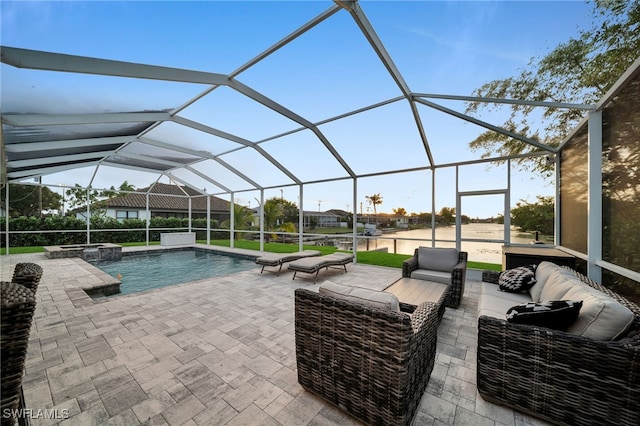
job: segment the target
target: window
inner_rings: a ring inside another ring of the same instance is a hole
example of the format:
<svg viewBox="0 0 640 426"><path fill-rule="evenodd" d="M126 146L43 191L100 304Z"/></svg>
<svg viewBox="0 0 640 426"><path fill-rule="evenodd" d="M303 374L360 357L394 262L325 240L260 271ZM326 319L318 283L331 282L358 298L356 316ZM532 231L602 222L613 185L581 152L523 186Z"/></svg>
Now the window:
<svg viewBox="0 0 640 426"><path fill-rule="evenodd" d="M118 221L122 221L126 219L138 219L138 211L129 211L119 210L117 211L116 212L116 218Z"/></svg>

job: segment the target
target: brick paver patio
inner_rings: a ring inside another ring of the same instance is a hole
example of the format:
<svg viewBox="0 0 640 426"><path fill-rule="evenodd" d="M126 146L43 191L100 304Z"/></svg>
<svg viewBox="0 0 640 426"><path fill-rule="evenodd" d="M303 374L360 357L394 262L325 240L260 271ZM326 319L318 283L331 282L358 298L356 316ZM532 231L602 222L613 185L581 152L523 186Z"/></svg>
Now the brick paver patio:
<svg viewBox="0 0 640 426"><path fill-rule="evenodd" d="M31 420L32 424L90 425L97 424L130 425L350 425L358 422L319 398L303 390L297 382L294 337L293 290L298 287L315 288L326 280L382 290L401 275L399 270L358 264L349 265L347 275L337 270L321 273L317 285L302 279L291 280L292 273L260 274L260 268L221 277L131 295L92 299L81 289L105 280L103 273L78 258L51 260L41 254L0 256L1 279L10 280L14 264L28 261L40 264L45 271L37 293L37 308L31 333L24 386L27 407L40 417ZM514 411L483 401L476 389L476 311L479 282L469 278L462 304L458 310L447 309L439 329L437 361L414 423L420 425L531 425L545 423ZM54 414L66 419L46 419Z"/></svg>

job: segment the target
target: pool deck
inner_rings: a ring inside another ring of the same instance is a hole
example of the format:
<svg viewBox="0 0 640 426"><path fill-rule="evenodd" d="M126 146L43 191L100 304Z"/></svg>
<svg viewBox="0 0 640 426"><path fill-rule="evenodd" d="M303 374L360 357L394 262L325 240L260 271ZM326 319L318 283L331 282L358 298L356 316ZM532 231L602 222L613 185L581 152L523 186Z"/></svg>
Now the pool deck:
<svg viewBox="0 0 640 426"><path fill-rule="evenodd" d="M33 425L138 425L347 425L360 423L302 388L297 382L294 337L294 289L300 287L315 289L325 280L382 290L401 275L398 269L356 264L348 264L348 273L332 270L321 273L316 284L304 279L291 280L292 274L284 269L280 275L260 272L259 266L249 271L129 295L92 299L81 289L105 280L102 272L78 258L48 259L42 254L0 256L1 280L10 280L15 263L33 261L43 267L44 273L37 294L37 307L31 332L24 385L27 409L44 410L67 418L62 420L38 418L30 420ZM458 310L447 308L439 328L436 364L413 425L543 425L547 423L483 400L476 390L476 313L479 281L468 278L462 304ZM255 257L260 252L215 247L219 250ZM149 250L135 247L125 251Z"/></svg>

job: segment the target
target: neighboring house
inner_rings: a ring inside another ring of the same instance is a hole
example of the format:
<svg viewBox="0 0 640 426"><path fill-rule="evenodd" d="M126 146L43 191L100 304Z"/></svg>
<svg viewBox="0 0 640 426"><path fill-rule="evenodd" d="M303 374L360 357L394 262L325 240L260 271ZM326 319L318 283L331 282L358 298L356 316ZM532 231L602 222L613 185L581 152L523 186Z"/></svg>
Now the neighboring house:
<svg viewBox="0 0 640 426"><path fill-rule="evenodd" d="M303 226L306 228L312 226L312 224L317 227L340 227L340 216L336 214L327 212L303 211Z"/></svg>
<svg viewBox="0 0 640 426"><path fill-rule="evenodd" d="M367 223L372 223L386 227L391 226L402 229L409 227L409 223L410 217L396 214L380 213L376 214L378 215L373 214L361 216L358 218L360 222Z"/></svg>
<svg viewBox="0 0 640 426"><path fill-rule="evenodd" d="M325 212L327 213L334 214L338 216L339 216L340 225L338 226L344 227L348 227L349 220L353 217L353 213L344 210L338 209L332 209Z"/></svg>
<svg viewBox="0 0 640 426"><path fill-rule="evenodd" d="M395 228L405 229L409 227L409 217L401 215L393 214L395 215L391 215L391 220L396 222L395 223Z"/></svg>
<svg viewBox="0 0 640 426"><path fill-rule="evenodd" d="M185 196L186 192L191 198L191 218L205 218L207 213L207 197L202 195L188 187L158 183L156 183L152 188L149 194L149 212L151 217L168 217L185 218L189 217L189 198ZM107 201L106 216L115 218L119 220L130 219L147 219L147 194L149 187L136 190L136 192L113 198ZM214 196L210 196L210 219L221 221L230 219L230 202ZM85 219L87 213L79 210L76 215L81 219Z"/></svg>

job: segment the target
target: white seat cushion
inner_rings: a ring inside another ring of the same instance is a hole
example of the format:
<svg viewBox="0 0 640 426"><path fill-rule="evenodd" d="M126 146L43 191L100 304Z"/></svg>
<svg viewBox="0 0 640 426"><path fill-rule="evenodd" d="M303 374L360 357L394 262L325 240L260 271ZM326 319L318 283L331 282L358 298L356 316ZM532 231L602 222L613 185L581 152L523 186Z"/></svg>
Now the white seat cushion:
<svg viewBox="0 0 640 426"><path fill-rule="evenodd" d="M399 312L400 308L398 299L394 294L359 287L347 286L327 281L320 286L319 290L319 294L325 296L330 296L347 300L362 304L371 307Z"/></svg>
<svg viewBox="0 0 640 426"><path fill-rule="evenodd" d="M545 284L552 272L561 269L558 265L547 261L543 261L537 266L535 274L536 282L533 287L529 289L529 292L533 301L537 302L541 300L541 294Z"/></svg>
<svg viewBox="0 0 640 426"><path fill-rule="evenodd" d="M567 270L564 272L559 270L555 270L549 276L541 292L540 299L535 302L568 300L580 300L578 299L568 299L566 295L568 291L572 289L576 286L582 286L582 283L574 274Z"/></svg>
<svg viewBox="0 0 640 426"><path fill-rule="evenodd" d="M482 285L481 295L479 300L477 313L478 317L485 315L501 319L505 319L507 310L514 306L531 302L531 297L526 293L512 293L500 291L498 285L491 283L487 283L483 282Z"/></svg>
<svg viewBox="0 0 640 426"><path fill-rule="evenodd" d="M444 284L451 284L452 275L451 272L446 272L430 270L417 269L411 273L410 277L414 279L419 279L423 280L436 282Z"/></svg>

